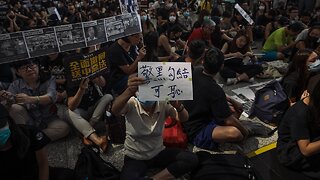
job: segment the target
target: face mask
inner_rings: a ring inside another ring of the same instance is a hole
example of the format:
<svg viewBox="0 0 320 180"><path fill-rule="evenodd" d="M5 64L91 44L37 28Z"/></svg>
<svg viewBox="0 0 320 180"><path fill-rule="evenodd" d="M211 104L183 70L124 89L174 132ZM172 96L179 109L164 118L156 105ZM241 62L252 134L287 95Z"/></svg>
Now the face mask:
<svg viewBox="0 0 320 180"><path fill-rule="evenodd" d="M175 16L170 16L169 19L170 22L175 22L176 18Z"/></svg>
<svg viewBox="0 0 320 180"><path fill-rule="evenodd" d="M264 10L266 8L263 6L259 6L259 10Z"/></svg>
<svg viewBox="0 0 320 180"><path fill-rule="evenodd" d="M189 15L189 12L185 12L182 14L186 17L189 17L190 13Z"/></svg>
<svg viewBox="0 0 320 180"><path fill-rule="evenodd" d="M144 21L148 20L147 19L147 15L143 15L142 17L141 15L141 20Z"/></svg>
<svg viewBox="0 0 320 180"><path fill-rule="evenodd" d="M153 106L156 101L145 101L139 100L139 101L143 107L150 108Z"/></svg>
<svg viewBox="0 0 320 180"><path fill-rule="evenodd" d="M0 131L0 146L1 146L5 145L8 140L10 136L11 132L9 128L10 127L7 127L3 129Z"/></svg>
<svg viewBox="0 0 320 180"><path fill-rule="evenodd" d="M80 4L76 4L75 6L76 8L80 8Z"/></svg>
<svg viewBox="0 0 320 180"><path fill-rule="evenodd" d="M316 61L308 65L308 71L311 72L319 72L320 70L320 59L317 59Z"/></svg>

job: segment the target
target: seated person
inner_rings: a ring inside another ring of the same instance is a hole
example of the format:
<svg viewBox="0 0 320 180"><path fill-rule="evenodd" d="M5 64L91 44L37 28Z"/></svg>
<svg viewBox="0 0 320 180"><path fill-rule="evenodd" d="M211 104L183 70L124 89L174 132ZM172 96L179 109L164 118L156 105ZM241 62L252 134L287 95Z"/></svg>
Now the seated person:
<svg viewBox="0 0 320 180"><path fill-rule="evenodd" d="M1 175L6 178L10 179L14 179L43 180L49 180L49 168L48 161L46 146L51 140L42 132L38 130L34 127L25 125L16 125L10 117L7 110L1 103L0 106L0 156L1 162L0 166L1 170Z"/></svg>
<svg viewBox="0 0 320 180"><path fill-rule="evenodd" d="M7 91L14 96L14 101L9 110L10 115L16 124L25 124L35 126L42 130L52 141L59 139L66 136L69 131L69 127L67 123L60 119L57 115L57 110L55 105L56 99L56 87L55 78L50 76L45 78L39 75L39 67L36 63L31 60L24 60L26 61L21 61L14 64L14 67L17 75L20 77L11 84Z"/></svg>
<svg viewBox="0 0 320 180"><path fill-rule="evenodd" d="M89 144L93 143L99 146L103 152L107 150L107 137L103 136L99 137L96 132L96 131L92 126L96 125L98 122L103 120L107 107L111 102L114 98L109 94L103 94L103 89L106 85L106 81L101 75L91 80L89 78L81 80L78 85L68 86L67 90L68 102L68 109L69 117L71 121L78 131L80 131L83 136L84 144Z"/></svg>
<svg viewBox="0 0 320 180"><path fill-rule="evenodd" d="M218 143L227 142L238 142L244 140L249 134L248 130L243 126L237 118L233 116L228 104L226 96L222 88L218 85L214 79L215 76L220 70L223 67L224 59L223 53L217 48L212 48L205 53L203 65L204 68L199 67L194 69L193 74L193 87L194 101L184 101L184 105L189 113L189 120L183 123L184 129L188 136L189 141L200 148L212 150L218 147ZM234 103L234 108L239 109L241 108L238 103Z"/></svg>
<svg viewBox="0 0 320 180"><path fill-rule="evenodd" d="M243 61L245 57L249 57L253 61L255 61L255 58L250 48L250 42L249 38L244 30L240 30L237 34L232 41L225 43L221 50L224 54L225 60L224 64L224 68L220 71L220 75L227 80L227 84L229 85L231 84L235 84L241 81L248 81L250 80L252 82L255 75L260 74L263 70L262 66L260 65L255 64L245 65Z"/></svg>
<svg viewBox="0 0 320 180"><path fill-rule="evenodd" d="M173 25L172 27L168 28L168 30L164 33L160 34L159 38L158 51L159 61L174 61L180 56L174 52L182 49L183 51L185 44L185 42L180 39L181 36L183 31L181 27L177 25Z"/></svg>
<svg viewBox="0 0 320 180"><path fill-rule="evenodd" d="M192 42L194 40L201 40L205 42L207 47L213 47L213 44L211 40L211 35L213 32L216 25L216 24L213 20L209 19L204 19L201 27L199 28L194 29L190 36L189 36L188 40L188 44Z"/></svg>
<svg viewBox="0 0 320 180"><path fill-rule="evenodd" d="M306 88L307 82L311 73L312 69L308 68L311 65L318 62L316 62L318 58L318 54L313 51L306 49L302 49L304 50L299 50L293 57L292 61L288 67L288 71L281 81L281 83L291 103L295 103L295 102L299 101L300 98L303 92Z"/></svg>
<svg viewBox="0 0 320 180"><path fill-rule="evenodd" d="M196 155L181 149L175 148L166 148L163 144L163 139L162 134L165 121L168 116L175 117L178 113L178 120L183 121L188 120L188 113L182 104L175 101L170 103L170 104L164 101L144 101L134 96L138 90L138 86L144 84L144 78L141 78L131 75L128 80L128 88L119 96L115 100L112 107L112 112L116 115L124 115L126 118L126 137L124 145L125 152L124 150L125 157L120 179L123 180L127 179L134 180L138 180L145 176L147 169L152 167L163 168L163 170L148 179L173 179L193 170L197 165L198 160Z"/></svg>
<svg viewBox="0 0 320 180"><path fill-rule="evenodd" d="M189 44L187 50L186 49L187 53L185 56L182 56L178 59L176 60L179 62L191 62L191 63L193 67L201 65L199 66L201 66L203 62L202 62L205 51L205 44L203 41L199 40L195 40L190 43Z"/></svg>
<svg viewBox="0 0 320 180"><path fill-rule="evenodd" d="M284 60L286 58L285 57L289 55L288 51L289 51L294 47L295 43L292 39L299 34L304 28L303 24L299 22L294 22L296 23L291 24L288 26L280 28L273 32L267 39L263 46L262 50L265 54L262 58L269 61L280 59Z"/></svg>
<svg viewBox="0 0 320 180"><path fill-rule="evenodd" d="M40 65L42 69L42 71L45 71L45 73L50 74L56 78L57 102L60 103L64 103L66 99L67 95L66 94L66 83L65 70L63 62L63 58L67 55L64 53L53 53L43 57L42 58L40 62Z"/></svg>
<svg viewBox="0 0 320 180"><path fill-rule="evenodd" d="M271 34L276 30L278 29L286 26L289 25L289 19L287 17L283 16L278 16L275 11L277 11L272 9L269 12L270 15L271 11L274 15L276 17L272 20L274 21L269 22L266 26L264 33L264 38L262 44L264 44L266 40L267 40L270 35Z"/></svg>
<svg viewBox="0 0 320 180"><path fill-rule="evenodd" d="M303 49L310 49L314 50L319 46L320 42L320 25L317 25L313 26L308 29L303 30L297 37L295 41L296 42L296 46L295 46L298 50Z"/></svg>
<svg viewBox="0 0 320 180"><path fill-rule="evenodd" d="M122 93L126 88L128 76L133 73L137 72L137 66L138 62L144 58L145 54L145 48L143 47L137 52L137 46L141 41L141 33L130 35L122 38L113 43L107 50L107 58L110 64L110 70L108 82L108 88L111 88L113 95L118 95Z"/></svg>
<svg viewBox="0 0 320 180"><path fill-rule="evenodd" d="M320 140L319 142L320 132L319 122L320 114L320 90L320 75L316 75L310 79L308 84L306 96L301 100L296 103L288 109L281 122L278 130L277 153L280 163L294 170L314 179L320 179L320 172L319 168L320 164Z"/></svg>

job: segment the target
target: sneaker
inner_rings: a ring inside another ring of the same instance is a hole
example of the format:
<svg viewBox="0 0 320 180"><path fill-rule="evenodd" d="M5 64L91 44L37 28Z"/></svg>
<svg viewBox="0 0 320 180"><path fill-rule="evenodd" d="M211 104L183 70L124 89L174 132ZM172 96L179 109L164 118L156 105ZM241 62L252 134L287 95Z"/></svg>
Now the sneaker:
<svg viewBox="0 0 320 180"><path fill-rule="evenodd" d="M227 78L227 85L233 85L237 83L238 82L237 78Z"/></svg>

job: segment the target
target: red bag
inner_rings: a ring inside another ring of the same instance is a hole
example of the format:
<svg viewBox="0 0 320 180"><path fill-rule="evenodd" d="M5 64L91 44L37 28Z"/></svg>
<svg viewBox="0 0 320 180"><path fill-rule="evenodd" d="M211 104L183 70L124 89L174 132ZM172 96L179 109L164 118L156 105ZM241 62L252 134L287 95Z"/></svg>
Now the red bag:
<svg viewBox="0 0 320 180"><path fill-rule="evenodd" d="M184 132L181 123L175 119L170 117L168 117L165 122L165 127L163 133L163 142L166 147L170 147L181 148L186 149L188 143L187 136Z"/></svg>

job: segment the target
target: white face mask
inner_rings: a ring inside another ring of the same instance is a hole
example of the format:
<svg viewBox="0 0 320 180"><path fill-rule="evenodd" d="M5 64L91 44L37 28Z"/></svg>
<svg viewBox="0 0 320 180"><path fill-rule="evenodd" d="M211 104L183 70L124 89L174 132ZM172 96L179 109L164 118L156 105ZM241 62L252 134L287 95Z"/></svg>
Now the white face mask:
<svg viewBox="0 0 320 180"><path fill-rule="evenodd" d="M308 65L308 70L311 72L319 72L320 70L320 59L315 59L317 60L312 63Z"/></svg>
<svg viewBox="0 0 320 180"><path fill-rule="evenodd" d="M176 17L174 16L170 16L169 19L170 22L175 22L176 21Z"/></svg>
<svg viewBox="0 0 320 180"><path fill-rule="evenodd" d="M263 6L259 6L259 10L264 10L266 8Z"/></svg>

